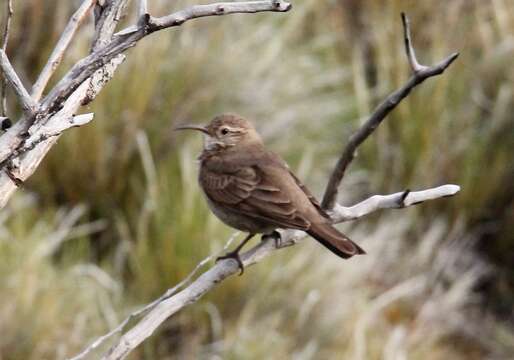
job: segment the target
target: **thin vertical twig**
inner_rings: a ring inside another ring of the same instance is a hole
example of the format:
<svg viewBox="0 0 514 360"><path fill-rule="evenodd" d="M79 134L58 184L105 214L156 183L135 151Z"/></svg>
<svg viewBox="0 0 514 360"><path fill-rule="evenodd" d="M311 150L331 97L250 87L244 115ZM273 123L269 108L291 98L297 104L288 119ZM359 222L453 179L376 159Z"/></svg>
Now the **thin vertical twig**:
<svg viewBox="0 0 514 360"><path fill-rule="evenodd" d="M148 12L147 0L139 0L138 7L138 18L140 18L145 15L149 13Z"/></svg>
<svg viewBox="0 0 514 360"><path fill-rule="evenodd" d="M12 0L8 0L6 4L6 16L5 23L2 40L2 45L1 47L4 52L6 52L8 43L11 25L11 21L14 13L12 2ZM0 114L1 117L7 117L7 105L6 90L7 84L6 80L2 75L0 86L0 96L1 100L0 103L1 107Z"/></svg>
<svg viewBox="0 0 514 360"><path fill-rule="evenodd" d="M419 64L416 57L414 48L412 44L410 32L410 22L405 13L402 12L401 15L404 33L404 41L406 53L409 63L414 73L427 69L429 67Z"/></svg>

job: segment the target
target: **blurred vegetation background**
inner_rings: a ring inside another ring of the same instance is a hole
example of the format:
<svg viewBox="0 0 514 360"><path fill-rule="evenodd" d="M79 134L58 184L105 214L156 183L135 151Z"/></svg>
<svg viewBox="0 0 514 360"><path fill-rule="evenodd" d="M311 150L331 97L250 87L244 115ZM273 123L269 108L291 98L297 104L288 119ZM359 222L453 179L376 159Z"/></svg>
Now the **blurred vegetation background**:
<svg viewBox="0 0 514 360"><path fill-rule="evenodd" d="M413 39L419 60L430 65L456 50L462 54L443 76L428 80L411 94L363 146L342 185L340 202L349 205L370 195L456 183L463 188L457 196L402 210L385 211L342 228L368 251L368 255L343 262L312 242L282 251L239 277L230 279L199 302L166 322L151 339L132 354L130 359L453 359L510 358L514 352L514 36L514 3L510 0L455 0L449 1L297 0L289 14L238 15L202 19L150 36L133 49L113 80L86 110L96 114L94 123L66 134L26 185L0 214L0 359L62 359L76 354L87 344L119 323L130 311L155 298L186 276L202 258L220 249L232 232L210 214L196 184L196 156L202 144L198 136L176 136L171 128L183 122L204 123L220 112L235 111L253 120L271 148L282 155L315 193L321 195L336 157L350 135L381 99L408 79L409 71L403 48L400 12L405 10L411 19ZM8 54L27 85L34 81L78 1L14 0L15 12ZM87 52L92 33L91 18L83 27L59 70L61 75ZM195 1L152 0L148 2L153 15L163 15ZM133 8L124 22L134 21ZM16 109L13 97L9 108Z"/></svg>

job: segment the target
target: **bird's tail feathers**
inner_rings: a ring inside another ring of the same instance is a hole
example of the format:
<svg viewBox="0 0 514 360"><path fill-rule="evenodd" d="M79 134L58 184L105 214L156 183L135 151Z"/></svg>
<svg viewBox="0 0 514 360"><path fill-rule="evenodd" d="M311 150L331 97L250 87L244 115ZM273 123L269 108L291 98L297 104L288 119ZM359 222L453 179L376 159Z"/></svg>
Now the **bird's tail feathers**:
<svg viewBox="0 0 514 360"><path fill-rule="evenodd" d="M366 252L354 242L331 225L327 223L313 223L307 233L318 241L332 252L341 257L346 259L358 254L366 254Z"/></svg>

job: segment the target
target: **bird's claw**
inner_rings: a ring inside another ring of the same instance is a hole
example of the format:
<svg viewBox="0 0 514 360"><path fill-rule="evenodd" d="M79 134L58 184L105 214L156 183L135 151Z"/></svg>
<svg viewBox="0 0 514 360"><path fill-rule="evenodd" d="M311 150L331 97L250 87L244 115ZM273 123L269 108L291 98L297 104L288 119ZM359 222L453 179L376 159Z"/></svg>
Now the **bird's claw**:
<svg viewBox="0 0 514 360"><path fill-rule="evenodd" d="M272 238L276 249L280 249L281 248L290 246L289 244L285 243L283 243L281 234L277 231L273 231L272 233L263 235L262 238L263 241L265 241L270 238Z"/></svg>
<svg viewBox="0 0 514 360"><path fill-rule="evenodd" d="M232 259L236 261L240 270L239 276L241 276L244 272L244 266L242 261L239 255L239 252L237 251L232 251L234 252L229 252L226 254L222 256L220 256L216 258L216 262L226 259Z"/></svg>

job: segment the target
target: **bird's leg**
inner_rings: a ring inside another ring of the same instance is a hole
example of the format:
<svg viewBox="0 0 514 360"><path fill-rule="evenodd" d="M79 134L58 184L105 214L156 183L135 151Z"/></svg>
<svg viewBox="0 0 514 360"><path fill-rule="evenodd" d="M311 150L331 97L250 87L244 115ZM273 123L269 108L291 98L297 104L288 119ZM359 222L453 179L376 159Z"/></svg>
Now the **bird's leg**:
<svg viewBox="0 0 514 360"><path fill-rule="evenodd" d="M216 261L217 263L219 260L228 259L233 259L237 262L240 269L240 274L238 275L242 275L244 271L244 267L240 257L239 254L240 251L243 247L251 238L255 236L255 234L253 233L249 233L245 239L232 251L224 255L217 258Z"/></svg>
<svg viewBox="0 0 514 360"><path fill-rule="evenodd" d="M265 241L269 239L270 238L272 238L274 242L275 248L278 249L286 247L293 245L289 243L283 243L281 235L278 231L275 230L269 234L264 234L262 237L262 241Z"/></svg>

